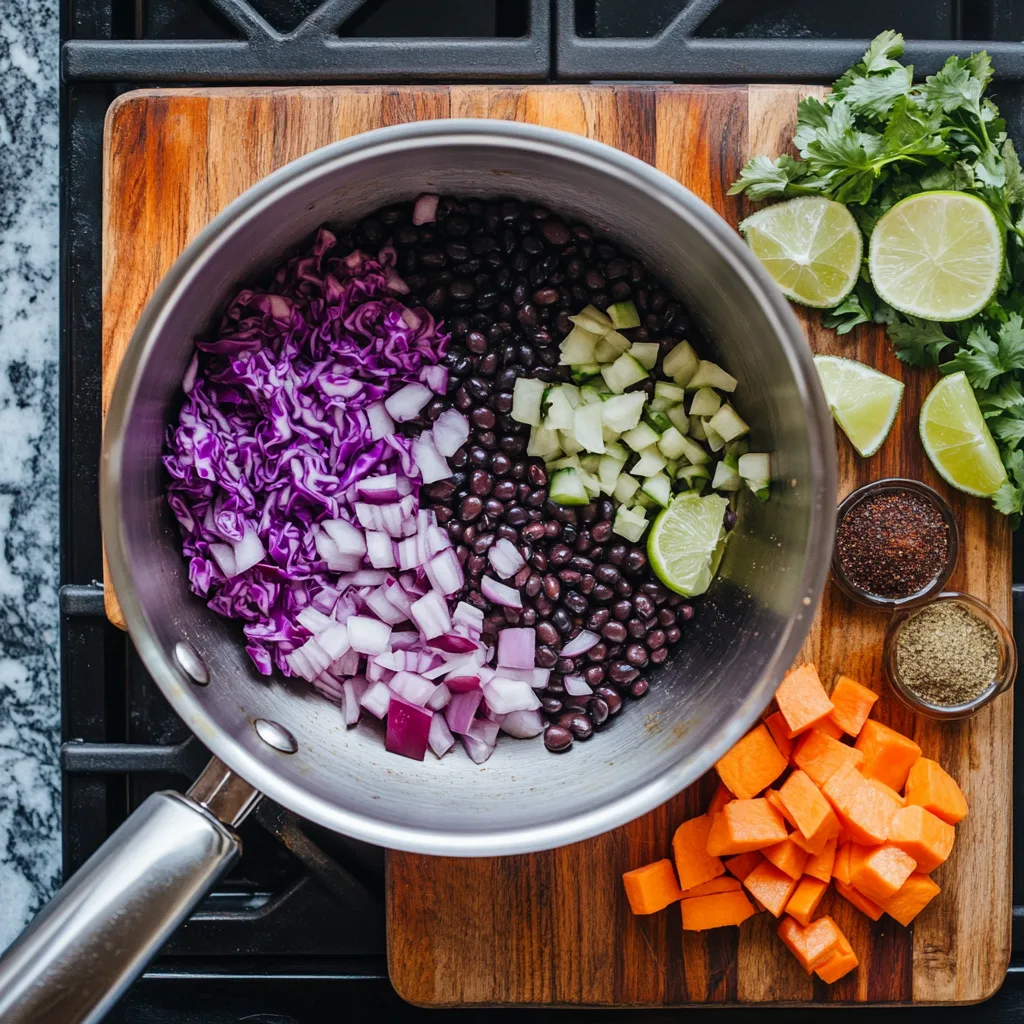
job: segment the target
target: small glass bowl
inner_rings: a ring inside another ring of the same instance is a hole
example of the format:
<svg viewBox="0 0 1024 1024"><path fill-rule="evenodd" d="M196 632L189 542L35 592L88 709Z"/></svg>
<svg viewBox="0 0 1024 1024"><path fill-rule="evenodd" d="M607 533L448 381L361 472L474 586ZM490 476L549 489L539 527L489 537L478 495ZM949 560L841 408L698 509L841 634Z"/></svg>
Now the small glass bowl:
<svg viewBox="0 0 1024 1024"><path fill-rule="evenodd" d="M911 709L933 719L951 721L970 717L1013 685L1017 670L1017 652L1013 634L987 604L968 594L957 592L944 592L928 603L899 611L893 617L886 631L883 658L885 670L891 685L899 698ZM920 613L938 602L955 602L965 607L988 625L996 635L999 648L999 663L997 671L990 685L969 702L957 705L938 705L928 702L908 686L899 673L897 662L897 642L903 626Z"/></svg>
<svg viewBox="0 0 1024 1024"><path fill-rule="evenodd" d="M853 491L837 507L836 538L846 515L863 500L885 493L907 491L929 500L940 512L948 528L947 558L944 567L929 585L916 593L900 598L893 598L876 595L857 586L846 575L840 562L838 540L833 546L831 568L834 582L846 596L857 602L870 607L894 609L926 601L941 592L956 565L959 552L959 531L951 508L944 498L932 488L917 480L902 478L886 478L863 486Z"/></svg>

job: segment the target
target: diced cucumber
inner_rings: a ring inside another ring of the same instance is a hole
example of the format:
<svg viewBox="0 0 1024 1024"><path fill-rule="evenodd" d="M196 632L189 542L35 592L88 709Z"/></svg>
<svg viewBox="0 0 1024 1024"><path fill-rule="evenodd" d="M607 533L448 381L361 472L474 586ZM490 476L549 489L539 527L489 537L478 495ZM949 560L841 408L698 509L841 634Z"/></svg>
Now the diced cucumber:
<svg viewBox="0 0 1024 1024"><path fill-rule="evenodd" d="M607 312L614 329L627 329L640 326L640 319L635 304L631 301L620 301L609 306Z"/></svg>
<svg viewBox="0 0 1024 1024"><path fill-rule="evenodd" d="M580 387L580 404L584 405L598 403L602 402L602 391L594 384L589 384Z"/></svg>
<svg viewBox="0 0 1024 1024"><path fill-rule="evenodd" d="M632 500L637 491L640 487L640 482L634 477L626 473L620 473L612 492L612 495L622 506Z"/></svg>
<svg viewBox="0 0 1024 1024"><path fill-rule="evenodd" d="M583 448L576 440L572 430L560 430L558 433L558 439L562 450L567 455L573 455L583 450Z"/></svg>
<svg viewBox="0 0 1024 1024"><path fill-rule="evenodd" d="M573 366L571 372L572 379L578 384L584 384L592 380L599 375L601 368L600 364L595 363L582 364L577 366Z"/></svg>
<svg viewBox="0 0 1024 1024"><path fill-rule="evenodd" d="M550 429L572 429L574 422L573 406L566 391L561 387L548 388L546 395L547 407L543 420L543 425Z"/></svg>
<svg viewBox="0 0 1024 1024"><path fill-rule="evenodd" d="M602 491L606 494L612 494L624 465L624 461L609 453L600 457L600 461L597 474L601 484Z"/></svg>
<svg viewBox="0 0 1024 1024"><path fill-rule="evenodd" d="M707 441L707 435L701 418L696 416L689 417L690 425L690 436L699 441Z"/></svg>
<svg viewBox="0 0 1024 1024"><path fill-rule="evenodd" d="M746 453L738 457L737 470L740 476L746 480L753 490L757 490L760 486L767 486L770 481L771 471L769 455L764 453Z"/></svg>
<svg viewBox="0 0 1024 1024"><path fill-rule="evenodd" d="M689 412L691 416L708 417L715 416L722 404L721 397L711 388L699 388L692 399Z"/></svg>
<svg viewBox="0 0 1024 1024"><path fill-rule="evenodd" d="M709 426L726 442L733 441L749 432L749 427L730 405L726 403L714 414L709 422Z"/></svg>
<svg viewBox="0 0 1024 1024"><path fill-rule="evenodd" d="M630 341L616 331L610 331L602 337L595 347L595 358L600 363L611 363L621 354L629 351L631 347Z"/></svg>
<svg viewBox="0 0 1024 1024"><path fill-rule="evenodd" d="M691 465L681 468L675 478L681 481L689 488L701 491L706 483L710 481L710 474L706 465Z"/></svg>
<svg viewBox="0 0 1024 1024"><path fill-rule="evenodd" d="M687 437L681 437L682 450L681 455L694 465L702 465L710 461L710 457L706 451L699 445Z"/></svg>
<svg viewBox="0 0 1024 1024"><path fill-rule="evenodd" d="M630 386L648 378L648 371L628 354L624 353L617 358L612 364L602 368L601 374L611 391L617 394L621 394Z"/></svg>
<svg viewBox="0 0 1024 1024"><path fill-rule="evenodd" d="M717 463L712 481L712 488L724 492L731 492L741 489L743 482L737 471L723 461Z"/></svg>
<svg viewBox="0 0 1024 1024"><path fill-rule="evenodd" d="M610 456L622 462L627 461L631 454L628 449L616 441L610 442L606 440L606 455Z"/></svg>
<svg viewBox="0 0 1024 1024"><path fill-rule="evenodd" d="M595 362L594 351L600 338L599 334L586 330L576 325L561 343L560 348L560 365L578 366Z"/></svg>
<svg viewBox="0 0 1024 1024"><path fill-rule="evenodd" d="M541 404L548 386L542 381L536 378L518 377L514 383L511 417L518 422L539 427L542 421L541 414Z"/></svg>
<svg viewBox="0 0 1024 1024"><path fill-rule="evenodd" d="M686 386L688 390L692 390L704 387L709 387L732 393L737 387L737 380L712 361L700 360L695 372L690 378Z"/></svg>
<svg viewBox="0 0 1024 1024"><path fill-rule="evenodd" d="M587 305L578 315L568 317L573 324L600 336L613 327L610 317L592 305Z"/></svg>
<svg viewBox="0 0 1024 1024"><path fill-rule="evenodd" d="M572 468L565 468L557 471L552 475L549 486L549 496L552 501L562 505L577 506L589 504L589 497L582 480L579 472Z"/></svg>
<svg viewBox="0 0 1024 1024"><path fill-rule="evenodd" d="M665 399L655 397L647 403L647 408L654 411L665 412L673 405Z"/></svg>
<svg viewBox="0 0 1024 1024"><path fill-rule="evenodd" d="M682 405L675 405L666 410L666 416L674 427L683 435L690 433L690 420Z"/></svg>
<svg viewBox="0 0 1024 1024"><path fill-rule="evenodd" d="M706 435L706 442L713 453L721 452L725 446L725 440L711 427L709 419L703 418L701 422Z"/></svg>
<svg viewBox="0 0 1024 1024"><path fill-rule="evenodd" d="M674 426L670 426L661 436L657 444L663 455L670 460L676 459L685 454L685 450L684 437Z"/></svg>
<svg viewBox="0 0 1024 1024"><path fill-rule="evenodd" d="M672 427L672 423L664 413L652 409L648 405L644 415L644 420L654 431L660 435Z"/></svg>
<svg viewBox="0 0 1024 1024"><path fill-rule="evenodd" d="M622 433L621 440L638 453L647 448L657 443L659 436L647 423L640 423L634 429Z"/></svg>
<svg viewBox="0 0 1024 1024"><path fill-rule="evenodd" d="M677 345L666 355L663 364L665 374L673 379L677 385L686 386L697 371L700 362L696 353L688 342L682 341Z"/></svg>
<svg viewBox="0 0 1024 1024"><path fill-rule="evenodd" d="M679 468L679 464L678 460L669 458L667 461L665 472L669 477L674 479Z"/></svg>
<svg viewBox="0 0 1024 1024"><path fill-rule="evenodd" d="M554 471L565 468L572 468L578 470L581 468L580 458L576 454L564 457L548 463L548 467L549 471Z"/></svg>
<svg viewBox="0 0 1024 1024"><path fill-rule="evenodd" d="M620 434L637 426L640 420L646 398L644 391L640 391L610 398L603 404L603 420L606 426L616 431Z"/></svg>
<svg viewBox="0 0 1024 1024"><path fill-rule="evenodd" d="M588 454L579 458L580 463L582 470L592 474L597 474L602 455L596 454Z"/></svg>
<svg viewBox="0 0 1024 1024"><path fill-rule="evenodd" d="M588 472L581 472L580 477L588 496L592 499L597 497L601 492L601 484L598 477Z"/></svg>
<svg viewBox="0 0 1024 1024"><path fill-rule="evenodd" d="M661 472L665 468L667 461L655 444L640 452L640 459L630 470L631 474L638 477L649 477Z"/></svg>
<svg viewBox="0 0 1024 1024"><path fill-rule="evenodd" d="M541 426L532 427L526 454L547 460L559 457L562 451L558 433Z"/></svg>
<svg viewBox="0 0 1024 1024"><path fill-rule="evenodd" d="M656 501L643 492L642 485L641 490L635 497L633 507L646 510L661 508Z"/></svg>
<svg viewBox="0 0 1024 1024"><path fill-rule="evenodd" d="M600 454L605 453L605 445L602 428L602 408L599 401L592 404L580 405L574 412L574 418L573 434L577 442L589 452Z"/></svg>
<svg viewBox="0 0 1024 1024"><path fill-rule="evenodd" d="M659 473L646 479L642 486L642 491L650 498L662 507L667 507L671 500L672 494L670 477L663 473Z"/></svg>
<svg viewBox="0 0 1024 1024"><path fill-rule="evenodd" d="M654 342L637 342L632 344L629 350L630 354L642 365L648 370L653 370L656 364L660 347L658 343Z"/></svg>
<svg viewBox="0 0 1024 1024"><path fill-rule="evenodd" d="M574 408L580 403L580 389L575 384L564 383L559 386L560 390L564 393L571 406Z"/></svg>
<svg viewBox="0 0 1024 1024"><path fill-rule="evenodd" d="M607 444L617 442L620 436L619 432L611 429L607 425L603 425L602 432L606 445L607 450Z"/></svg>
<svg viewBox="0 0 1024 1024"><path fill-rule="evenodd" d="M723 455L724 461L732 468L738 472L738 458L749 451L749 446L748 442L745 438L726 443Z"/></svg>
<svg viewBox="0 0 1024 1024"><path fill-rule="evenodd" d="M624 505L619 507L612 527L613 532L633 543L639 542L647 527L647 518L642 509L635 507L627 509Z"/></svg>
<svg viewBox="0 0 1024 1024"><path fill-rule="evenodd" d="M664 381L656 381L654 390L656 398L667 400L671 406L681 403L685 400L686 394L684 388L678 386Z"/></svg>

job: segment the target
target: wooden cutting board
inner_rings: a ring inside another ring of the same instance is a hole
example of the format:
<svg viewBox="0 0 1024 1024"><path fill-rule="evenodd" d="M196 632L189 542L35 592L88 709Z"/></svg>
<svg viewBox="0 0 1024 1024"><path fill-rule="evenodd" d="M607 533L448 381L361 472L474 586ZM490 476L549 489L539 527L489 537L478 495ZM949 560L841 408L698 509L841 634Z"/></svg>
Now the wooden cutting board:
<svg viewBox="0 0 1024 1024"><path fill-rule="evenodd" d="M1004 978L1010 950L1012 694L1005 695L969 722L941 726L915 717L898 705L882 680L881 653L886 616L852 605L830 585L801 656L818 662L825 679L843 670L883 694L876 716L911 736L959 780L972 806L951 859L934 874L944 891L907 930L885 917L875 925L833 893L823 909L835 916L862 960L859 970L830 988L807 978L774 935L775 919L762 913L741 926L704 934L682 933L677 908L649 917L631 917L621 891L620 872L669 854L671 832L682 819L702 810L711 790L708 778L653 813L597 839L538 855L466 861L390 853L387 896L391 979L402 997L419 1004L681 1005L686 1004L973 1002L992 994ZM103 282L104 411L122 354L147 298L185 245L227 203L267 173L311 149L370 128L418 119L458 116L485 116L537 123L595 137L653 164L694 191L734 225L747 212L746 203L725 193L749 153L777 153L788 144L797 98L817 90L798 86L650 86L499 86L166 90L128 93L109 109L105 139ZM895 475L920 478L948 495L962 530L962 555L950 585L987 600L1006 621L1010 616L1010 534L1006 520L984 503L949 491L926 462L917 434L917 415L934 375L904 367L894 358L881 330L862 327L843 340L822 329L816 316L798 312L814 350L855 357L907 381L903 408L881 453L865 461L838 435L840 496L868 480ZM108 587L108 615L120 624L120 609Z"/></svg>

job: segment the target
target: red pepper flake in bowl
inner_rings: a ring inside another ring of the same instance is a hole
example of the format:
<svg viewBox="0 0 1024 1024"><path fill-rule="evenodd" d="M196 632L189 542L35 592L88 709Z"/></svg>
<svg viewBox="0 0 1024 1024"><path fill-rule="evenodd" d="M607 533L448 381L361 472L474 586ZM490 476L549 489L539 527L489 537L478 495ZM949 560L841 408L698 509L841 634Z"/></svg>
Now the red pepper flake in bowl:
<svg viewBox="0 0 1024 1024"><path fill-rule="evenodd" d="M840 587L850 596L864 603L890 605L925 596L941 589L956 562L958 546L955 522L947 505L937 493L916 481L894 479L877 482L855 492L842 503L839 510L833 570Z"/></svg>

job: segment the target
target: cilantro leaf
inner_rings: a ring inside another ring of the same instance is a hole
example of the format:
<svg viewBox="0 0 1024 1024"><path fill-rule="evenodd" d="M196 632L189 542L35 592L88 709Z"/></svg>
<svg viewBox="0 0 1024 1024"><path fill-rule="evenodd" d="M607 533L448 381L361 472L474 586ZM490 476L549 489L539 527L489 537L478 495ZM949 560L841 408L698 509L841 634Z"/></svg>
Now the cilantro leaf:
<svg viewBox="0 0 1024 1024"><path fill-rule="evenodd" d="M879 33L872 41L863 57L863 63L868 73L882 71L886 69L900 66L896 58L902 55L904 51L904 38L902 34L890 29Z"/></svg>
<svg viewBox="0 0 1024 1024"><path fill-rule="evenodd" d="M990 56L983 50L972 54L966 59L966 64L972 76L981 82L982 89L986 88L992 80L994 70Z"/></svg>
<svg viewBox="0 0 1024 1024"><path fill-rule="evenodd" d="M989 388L993 380L1005 373L1024 368L1024 321L1019 314L1014 313L997 329L998 340L993 339L988 329L980 322L970 330L966 342L966 346L958 350L953 359L939 367L944 374L961 370L965 372L972 387L983 390Z"/></svg>
<svg viewBox="0 0 1024 1024"><path fill-rule="evenodd" d="M947 144L937 133L939 119L917 107L906 95L895 99L893 108L883 134L884 151L887 158L939 155L946 150Z"/></svg>
<svg viewBox="0 0 1024 1024"><path fill-rule="evenodd" d="M1019 524L1021 515L1024 510L1024 451L1017 449L1004 456L1003 461L1009 478L1000 488L993 497L993 502L997 511L1009 516L1014 530Z"/></svg>
<svg viewBox="0 0 1024 1024"><path fill-rule="evenodd" d="M933 367L938 365L942 349L956 340L944 334L940 323L910 317L907 322L897 322L889 325L887 331L888 336L894 346L895 353L900 360L916 367Z"/></svg>
<svg viewBox="0 0 1024 1024"><path fill-rule="evenodd" d="M1014 146L1011 140L1006 139L1002 146L1001 154L1003 159L1005 188L1004 197L1008 204L1013 204L1024 202L1024 175L1022 175L1021 166Z"/></svg>
<svg viewBox="0 0 1024 1024"><path fill-rule="evenodd" d="M981 119L980 101L984 86L980 78L974 77L966 61L952 55L937 74L927 77L925 82L920 88L921 96L926 105L947 114L960 109L967 109Z"/></svg>
<svg viewBox="0 0 1024 1024"><path fill-rule="evenodd" d="M840 335L846 334L858 325L871 322L871 315L861 298L854 289L838 306L822 313L822 322L825 327L835 330Z"/></svg>
<svg viewBox="0 0 1024 1024"><path fill-rule="evenodd" d="M806 168L791 156L785 154L773 160L764 156L755 156L748 161L741 171L739 179L730 186L727 194L734 195L746 191L750 199L758 201L787 194L788 185L806 175Z"/></svg>
<svg viewBox="0 0 1024 1024"><path fill-rule="evenodd" d="M880 119L885 117L892 108L896 100L909 94L912 83L913 68L897 65L886 73L855 78L844 93L843 99L855 113Z"/></svg>

